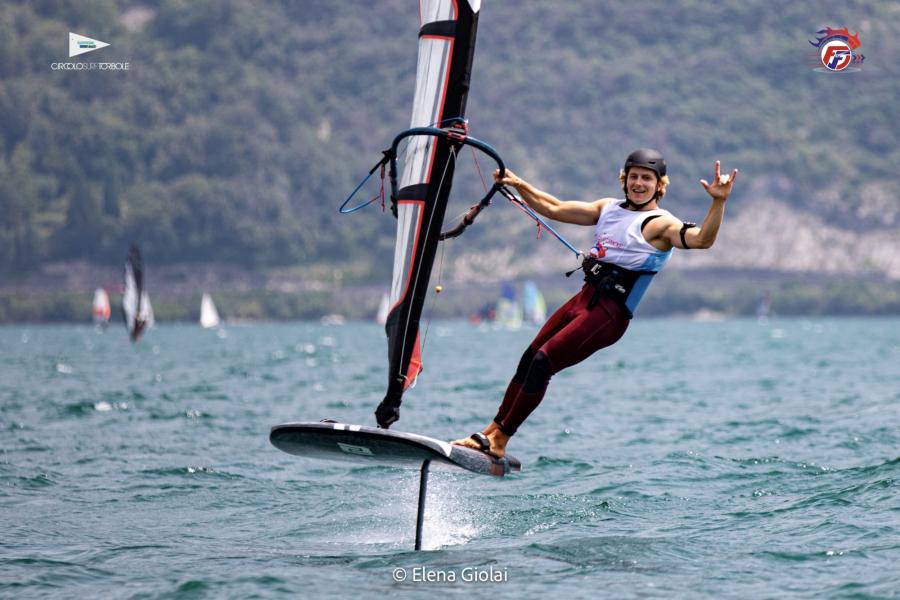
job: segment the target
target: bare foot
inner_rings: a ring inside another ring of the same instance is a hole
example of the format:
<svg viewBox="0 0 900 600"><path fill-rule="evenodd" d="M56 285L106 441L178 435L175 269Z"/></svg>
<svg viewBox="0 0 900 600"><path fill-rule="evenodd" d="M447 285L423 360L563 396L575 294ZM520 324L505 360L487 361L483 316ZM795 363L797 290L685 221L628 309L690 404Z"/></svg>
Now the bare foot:
<svg viewBox="0 0 900 600"><path fill-rule="evenodd" d="M505 450L510 437L503 433L499 428L496 428L487 436L490 443L490 447L489 454L502 459L505 455Z"/></svg>
<svg viewBox="0 0 900 600"><path fill-rule="evenodd" d="M477 441L470 437L467 437L449 442L453 445L462 446L478 450L481 450L481 446ZM489 435L499 427L495 422L491 422L488 426L483 429L482 434Z"/></svg>
<svg viewBox="0 0 900 600"><path fill-rule="evenodd" d="M463 438L449 442L453 445L462 446L478 450L482 449L481 448L477 441L476 441L470 437L467 438Z"/></svg>
<svg viewBox="0 0 900 600"><path fill-rule="evenodd" d="M505 455L505 449L510 437L506 435L493 423L485 429L484 432L490 444L490 447L487 453L497 458L503 458ZM452 441L451 444L462 446L482 451L482 448L478 441L470 437Z"/></svg>

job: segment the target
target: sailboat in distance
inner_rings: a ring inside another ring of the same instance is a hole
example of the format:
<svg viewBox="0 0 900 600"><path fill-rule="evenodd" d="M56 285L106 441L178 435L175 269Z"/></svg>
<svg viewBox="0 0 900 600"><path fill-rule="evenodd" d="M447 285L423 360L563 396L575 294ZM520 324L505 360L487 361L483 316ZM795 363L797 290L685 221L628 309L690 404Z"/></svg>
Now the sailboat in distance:
<svg viewBox="0 0 900 600"><path fill-rule="evenodd" d="M124 271L124 291L122 301L122 310L125 324L132 342L137 342L146 329L153 326L155 322L152 306L144 286L144 267L142 257L139 249L136 245L132 244L129 249Z"/></svg>
<svg viewBox="0 0 900 600"><path fill-rule="evenodd" d="M521 328L524 318L523 308L517 298L515 286L512 283L508 282L502 285L500 297L497 302L496 307L496 319L494 324L496 328L500 328L508 330L517 330Z"/></svg>
<svg viewBox="0 0 900 600"><path fill-rule="evenodd" d="M210 294L204 292L201 300L200 325L204 328L210 328L217 327L220 323L220 317Z"/></svg>
<svg viewBox="0 0 900 600"><path fill-rule="evenodd" d="M533 281L529 280L523 284L523 308L525 321L532 324L541 325L546 321L547 315L547 310L545 298L537 286Z"/></svg>
<svg viewBox="0 0 900 600"><path fill-rule="evenodd" d="M111 309L108 295L105 289L101 288L97 288L94 293L92 305L92 310L93 322L99 327L106 327L111 317Z"/></svg>
<svg viewBox="0 0 900 600"><path fill-rule="evenodd" d="M379 306L377 310L375 319L377 324L384 326L386 324L390 309L390 298L388 294L384 293L381 298Z"/></svg>

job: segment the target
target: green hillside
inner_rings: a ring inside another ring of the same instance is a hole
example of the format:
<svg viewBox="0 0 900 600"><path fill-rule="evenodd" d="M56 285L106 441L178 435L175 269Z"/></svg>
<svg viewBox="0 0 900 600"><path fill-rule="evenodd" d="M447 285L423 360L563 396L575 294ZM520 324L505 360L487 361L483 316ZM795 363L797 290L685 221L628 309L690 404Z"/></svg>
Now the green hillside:
<svg viewBox="0 0 900 600"><path fill-rule="evenodd" d="M80 259L118 265L130 240L138 242L154 265L214 261L255 269L354 260L364 279L387 277L393 242L393 220L375 210L345 218L335 209L397 132L408 125L416 58L417 10L414 0L266 2L178 0L139 4L124 0L5 2L0 10L0 140L0 272L26 274L47 261ZM684 219L701 219L707 202L696 180L709 176L715 158L743 171L728 211L739 215L764 197L856 232L891 232L900 228L899 120L900 8L888 2L774 2L730 0L712 3L683 0L676 2L484 2L468 111L472 134L493 143L515 171L561 196L587 198L616 193L621 158L635 146L655 146L667 153L673 183L666 201ZM814 71L815 50L808 42L824 25L859 30L865 59L860 72L836 75ZM511 247L527 251L532 241L531 226L500 208L481 217L485 225L467 234L467 248ZM129 62L127 72L55 72L49 65L64 60ZM68 31L110 42L111 47L68 60ZM471 166L458 178L457 209L463 210L480 184Z"/></svg>

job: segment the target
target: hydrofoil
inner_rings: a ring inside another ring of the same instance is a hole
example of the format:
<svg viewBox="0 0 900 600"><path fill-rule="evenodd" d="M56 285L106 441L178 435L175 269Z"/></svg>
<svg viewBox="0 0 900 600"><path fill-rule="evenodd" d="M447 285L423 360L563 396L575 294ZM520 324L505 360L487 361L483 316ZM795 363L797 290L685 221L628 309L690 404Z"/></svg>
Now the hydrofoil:
<svg viewBox="0 0 900 600"><path fill-rule="evenodd" d="M347 424L327 420L319 422L301 422L276 425L271 430L270 441L278 449L297 456L376 464L407 468L420 468L420 477L415 544L415 549L420 551L422 537L428 476L432 464L442 468L466 470L478 474L502 477L511 472L521 471L521 462L508 454L502 458L497 458L483 452L422 435L359 425Z"/></svg>

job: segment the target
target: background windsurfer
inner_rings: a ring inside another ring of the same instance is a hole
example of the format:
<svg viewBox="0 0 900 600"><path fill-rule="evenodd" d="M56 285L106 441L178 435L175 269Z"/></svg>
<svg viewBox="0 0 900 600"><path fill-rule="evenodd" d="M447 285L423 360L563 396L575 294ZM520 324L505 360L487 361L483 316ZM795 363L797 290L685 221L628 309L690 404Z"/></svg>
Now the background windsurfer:
<svg viewBox="0 0 900 600"><path fill-rule="evenodd" d="M136 343L142 334L146 324L145 320L140 317L136 318L134 323L134 327L130 334L131 341Z"/></svg>
<svg viewBox="0 0 900 600"><path fill-rule="evenodd" d="M144 286L144 266L140 251L136 245L132 244L129 249L124 270L124 280L122 302L122 311L124 322L132 342L137 342L144 330L154 324L153 310L146 290Z"/></svg>
<svg viewBox="0 0 900 600"><path fill-rule="evenodd" d="M452 443L482 450L498 457L504 456L509 439L541 401L554 374L585 359L599 349L612 345L622 337L638 303L653 277L669 259L673 249L707 249L713 245L723 220L725 204L738 172L736 168L730 176L720 174L720 161L715 161L713 182L699 181L713 201L701 226L683 222L659 206L669 184L664 157L657 150L641 149L629 154L619 175L625 199L603 198L591 202L563 201L529 184L508 169L502 179L496 171L493 176L497 182L514 187L529 206L543 216L561 222L595 227L594 245L583 262L585 283L581 290L551 316L525 351L510 382L494 419L483 431Z"/></svg>

